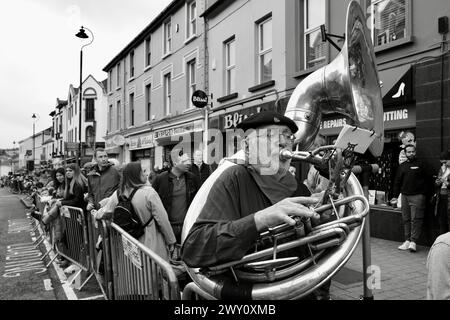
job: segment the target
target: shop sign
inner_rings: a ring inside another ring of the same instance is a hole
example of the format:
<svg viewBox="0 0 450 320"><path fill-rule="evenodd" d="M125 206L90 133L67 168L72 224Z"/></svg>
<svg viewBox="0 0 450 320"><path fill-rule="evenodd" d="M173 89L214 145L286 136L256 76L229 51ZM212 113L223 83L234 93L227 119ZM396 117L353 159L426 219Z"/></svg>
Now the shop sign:
<svg viewBox="0 0 450 320"><path fill-rule="evenodd" d="M165 138L178 135L182 135L188 133L200 131L204 130L203 129L203 120L198 120L200 121L196 121L180 126L157 131L154 134L154 139L158 139Z"/></svg>
<svg viewBox="0 0 450 320"><path fill-rule="evenodd" d="M402 108L385 108L384 115L384 129L387 130L403 128L412 127L416 126L416 116L415 107L411 106L407 107L406 106ZM348 118L335 118L333 119L327 119L322 121L320 125L320 129L322 134L327 135L338 134L342 127L350 122Z"/></svg>
<svg viewBox="0 0 450 320"><path fill-rule="evenodd" d="M153 133L149 133L141 135L130 137L130 150L134 150L151 148L154 147L154 138Z"/></svg>
<svg viewBox="0 0 450 320"><path fill-rule="evenodd" d="M204 91L198 90L194 92L191 98L191 100L194 106L198 108L204 108L208 103L208 97Z"/></svg>
<svg viewBox="0 0 450 320"><path fill-rule="evenodd" d="M247 118L252 115L260 112L262 108L261 106L256 106L223 115L222 114L219 118L220 126L219 130L224 131L229 129L233 129L240 123Z"/></svg>

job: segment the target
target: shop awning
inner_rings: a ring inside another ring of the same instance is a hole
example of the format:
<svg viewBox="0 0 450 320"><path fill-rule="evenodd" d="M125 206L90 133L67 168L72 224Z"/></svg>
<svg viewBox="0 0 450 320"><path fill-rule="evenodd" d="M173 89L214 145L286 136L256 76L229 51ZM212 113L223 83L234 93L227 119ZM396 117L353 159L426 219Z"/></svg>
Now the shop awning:
<svg viewBox="0 0 450 320"><path fill-rule="evenodd" d="M383 104L387 104L391 103L411 101L413 97L413 85L412 68L410 64L400 66L396 67L379 71L379 77L382 84L381 90L383 99Z"/></svg>

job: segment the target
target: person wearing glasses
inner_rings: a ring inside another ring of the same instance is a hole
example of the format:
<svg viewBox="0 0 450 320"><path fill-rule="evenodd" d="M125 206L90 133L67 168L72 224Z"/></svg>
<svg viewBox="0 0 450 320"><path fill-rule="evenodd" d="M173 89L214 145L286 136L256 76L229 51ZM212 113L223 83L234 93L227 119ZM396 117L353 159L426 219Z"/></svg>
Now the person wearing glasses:
<svg viewBox="0 0 450 320"><path fill-rule="evenodd" d="M282 149L292 150L295 138L293 134L299 129L293 120L272 111L263 111L247 118L236 127L247 133L242 140L242 150L232 157L222 161L218 168L203 185L190 207L187 217L197 217L195 222L186 220L183 233L184 240L181 253L182 259L189 267L207 267L241 259L245 255L254 250L256 241L260 233L285 222L292 226L295 222L291 215L308 218L313 217L318 218L318 214L307 206L317 204L317 199L308 197L308 190L302 183L298 184L295 178L289 171L291 161L279 156Z"/></svg>

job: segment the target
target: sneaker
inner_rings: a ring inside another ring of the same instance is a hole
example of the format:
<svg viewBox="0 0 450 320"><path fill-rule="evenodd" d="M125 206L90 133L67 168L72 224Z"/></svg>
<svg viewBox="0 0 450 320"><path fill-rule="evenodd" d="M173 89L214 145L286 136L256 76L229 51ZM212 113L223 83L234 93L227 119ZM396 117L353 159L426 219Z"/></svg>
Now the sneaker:
<svg viewBox="0 0 450 320"><path fill-rule="evenodd" d="M409 251L414 252L416 252L416 244L415 242L411 242L409 246Z"/></svg>
<svg viewBox="0 0 450 320"><path fill-rule="evenodd" d="M397 248L400 250L409 250L410 248L410 244L412 243L408 240L406 241L402 244L402 245Z"/></svg>

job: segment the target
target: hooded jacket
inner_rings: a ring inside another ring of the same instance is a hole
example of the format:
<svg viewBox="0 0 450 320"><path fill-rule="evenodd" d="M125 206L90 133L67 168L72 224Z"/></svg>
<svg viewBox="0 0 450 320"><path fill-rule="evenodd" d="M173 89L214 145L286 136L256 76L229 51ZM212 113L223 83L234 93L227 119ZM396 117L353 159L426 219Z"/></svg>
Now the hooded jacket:
<svg viewBox="0 0 450 320"><path fill-rule="evenodd" d="M104 199L110 197L119 186L120 179L120 175L117 169L110 162L101 172L97 164L87 175L88 181L88 196L87 203L93 203L95 208L95 209L99 210L100 206L99 202Z"/></svg>

